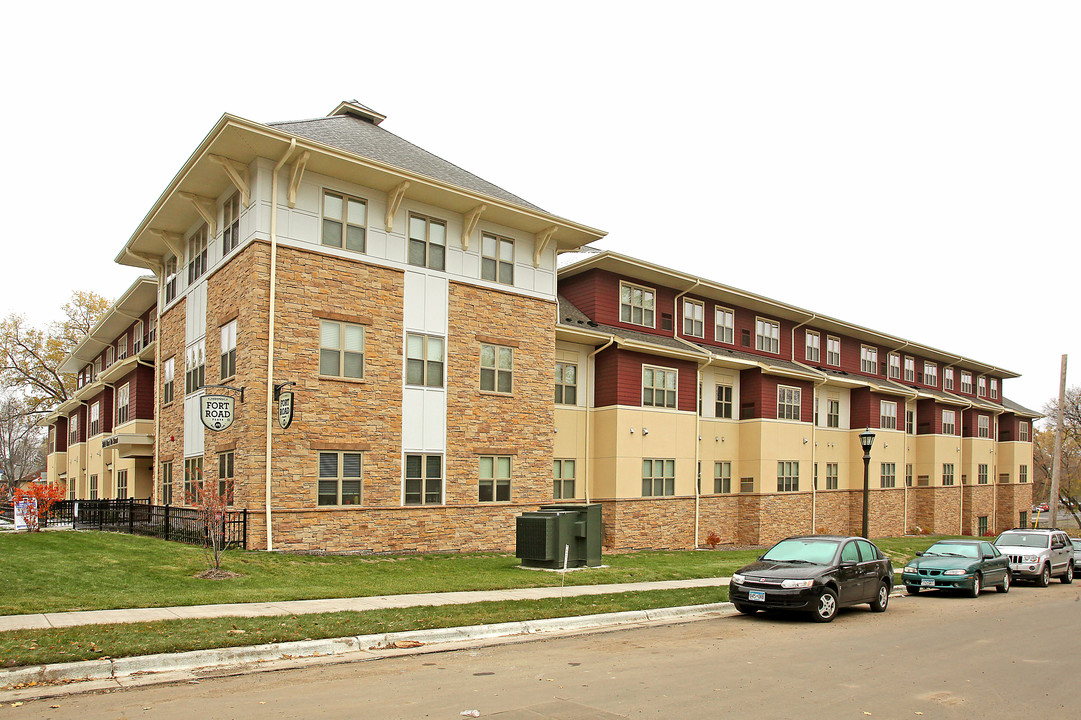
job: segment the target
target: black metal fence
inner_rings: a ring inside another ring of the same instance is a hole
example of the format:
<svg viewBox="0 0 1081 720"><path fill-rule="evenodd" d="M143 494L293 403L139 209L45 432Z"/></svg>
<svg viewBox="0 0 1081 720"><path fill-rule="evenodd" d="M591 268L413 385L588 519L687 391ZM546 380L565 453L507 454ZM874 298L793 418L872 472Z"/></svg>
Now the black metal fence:
<svg viewBox="0 0 1081 720"><path fill-rule="evenodd" d="M4 520L10 523L14 523L14 508L12 502L0 502L0 520Z"/></svg>
<svg viewBox="0 0 1081 720"><path fill-rule="evenodd" d="M62 500L53 505L44 524L50 526L69 525L76 529L92 529L141 535L202 546L209 543L208 527L197 508L152 505L149 498L122 500ZM224 544L247 549L248 527L248 511L244 510L226 510L222 530Z"/></svg>

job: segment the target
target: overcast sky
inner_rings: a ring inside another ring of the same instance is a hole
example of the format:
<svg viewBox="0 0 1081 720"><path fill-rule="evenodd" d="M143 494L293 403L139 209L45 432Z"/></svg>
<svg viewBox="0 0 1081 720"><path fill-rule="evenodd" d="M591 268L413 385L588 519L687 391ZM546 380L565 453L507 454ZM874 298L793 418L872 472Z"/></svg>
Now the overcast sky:
<svg viewBox="0 0 1081 720"><path fill-rule="evenodd" d="M354 98L388 116L383 127L560 216L609 231L598 245L1019 372L1023 377L1005 382L1005 395L1035 410L1057 393L1060 355L1071 354L1071 386L1081 377L1081 337L1077 316L1081 171L1081 2L761 2L328 3L308 2L212 3L19 3L5 11L3 111L0 116L5 162L0 178L7 230L0 257L0 313L21 312L42 323L56 318L72 289L91 289L115 299L140 272L112 261L156 198L219 117L226 112L262 122L324 116L342 100Z"/></svg>

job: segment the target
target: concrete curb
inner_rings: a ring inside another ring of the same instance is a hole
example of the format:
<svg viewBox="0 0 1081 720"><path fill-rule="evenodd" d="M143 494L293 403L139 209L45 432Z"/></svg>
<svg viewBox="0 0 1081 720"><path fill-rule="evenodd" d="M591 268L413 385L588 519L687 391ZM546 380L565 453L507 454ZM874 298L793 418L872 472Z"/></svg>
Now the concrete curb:
<svg viewBox="0 0 1081 720"><path fill-rule="evenodd" d="M413 651L432 652L434 645L448 645L551 633L582 632L650 623L677 622L734 612L731 602L702 605L523 621L495 624L301 641L99 660L30 666L0 670L0 701L20 701L99 690L103 688L176 681L198 676L194 673L227 670L251 671L262 666L273 670L269 663L314 659L337 662L374 660ZM396 643L420 643L416 648L397 648Z"/></svg>

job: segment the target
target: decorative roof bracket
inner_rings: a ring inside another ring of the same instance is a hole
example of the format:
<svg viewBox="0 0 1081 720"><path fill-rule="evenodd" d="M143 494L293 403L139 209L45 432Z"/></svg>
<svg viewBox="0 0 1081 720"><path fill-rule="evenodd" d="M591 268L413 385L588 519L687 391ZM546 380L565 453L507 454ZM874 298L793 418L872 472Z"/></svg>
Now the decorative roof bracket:
<svg viewBox="0 0 1081 720"><path fill-rule="evenodd" d="M217 216L216 205L212 199L186 192L178 192L179 196L190 201L198 213L207 224L209 231L209 237L216 237L216 220Z"/></svg>
<svg viewBox="0 0 1081 720"><path fill-rule="evenodd" d="M164 264L161 258L131 250L127 250L127 254L132 257L137 259L142 262L160 279L164 273Z"/></svg>
<svg viewBox="0 0 1081 720"><path fill-rule="evenodd" d="M558 228L555 226L551 226L536 234L534 244L533 263L534 267L538 267L540 262L541 257Z"/></svg>
<svg viewBox="0 0 1081 720"><path fill-rule="evenodd" d="M166 244L180 265L183 261L184 256L183 243L183 236L179 234L167 231L151 228L149 232L159 238Z"/></svg>
<svg viewBox="0 0 1081 720"><path fill-rule="evenodd" d="M250 183L249 170L247 166L235 160L218 155L210 154L208 157L219 164L233 184L241 194L241 199L244 207L247 208L250 203Z"/></svg>
<svg viewBox="0 0 1081 720"><path fill-rule="evenodd" d="M404 181L388 193L388 197L385 218L386 231L391 233L393 226L393 220L403 198L406 190L410 187L410 181Z"/></svg>
<svg viewBox="0 0 1081 720"><path fill-rule="evenodd" d="M310 158L311 152L306 150L297 159L291 166L291 177L288 189L288 205L290 209L295 207L298 188L306 168L306 164Z"/></svg>
<svg viewBox="0 0 1081 720"><path fill-rule="evenodd" d="M469 244L469 240L479 220L480 215L486 210L487 205L481 204L471 210L465 215L464 220L462 234L462 247L463 251L468 251Z"/></svg>

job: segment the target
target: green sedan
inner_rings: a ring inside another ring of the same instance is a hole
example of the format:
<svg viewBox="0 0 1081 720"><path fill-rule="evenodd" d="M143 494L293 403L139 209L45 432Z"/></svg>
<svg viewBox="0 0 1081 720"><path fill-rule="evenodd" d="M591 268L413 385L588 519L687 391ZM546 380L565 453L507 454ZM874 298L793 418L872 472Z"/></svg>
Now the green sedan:
<svg viewBox="0 0 1081 720"><path fill-rule="evenodd" d="M902 582L911 595L926 589L961 590L969 597L978 597L983 587L994 585L999 592L1008 592L1012 581L1008 557L1004 555L990 542L979 540L944 540L936 543L908 563L902 572Z"/></svg>

